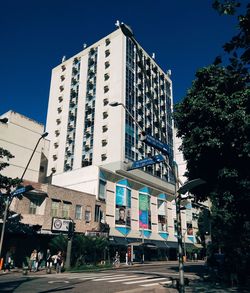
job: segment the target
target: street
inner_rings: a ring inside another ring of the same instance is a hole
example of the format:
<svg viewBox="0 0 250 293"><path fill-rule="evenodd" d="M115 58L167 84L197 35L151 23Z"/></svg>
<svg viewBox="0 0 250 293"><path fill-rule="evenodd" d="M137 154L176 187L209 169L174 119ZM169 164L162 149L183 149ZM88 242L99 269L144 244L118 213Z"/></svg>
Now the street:
<svg viewBox="0 0 250 293"><path fill-rule="evenodd" d="M20 273L14 273L1 274L0 279L0 284L1 292L29 293L66 292L72 292L76 293L85 292L96 292L101 291L102 293L109 292L144 292L149 290L153 292L152 290L164 288L163 285L169 284L169 276L178 278L178 267L177 263L165 263L157 265L145 264L146 265L124 266L115 270L108 270L101 272L92 272L70 273L55 274L47 275L42 272L34 273L24 276ZM186 272L186 277L193 279L197 279L203 272L203 263L191 263L185 266ZM177 291L171 288L171 292L177 292Z"/></svg>

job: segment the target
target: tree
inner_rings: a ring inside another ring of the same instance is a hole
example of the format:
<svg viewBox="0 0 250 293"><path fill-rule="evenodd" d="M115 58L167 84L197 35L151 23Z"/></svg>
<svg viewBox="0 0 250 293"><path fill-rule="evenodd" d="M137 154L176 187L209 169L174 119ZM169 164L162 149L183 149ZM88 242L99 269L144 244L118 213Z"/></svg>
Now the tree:
<svg viewBox="0 0 250 293"><path fill-rule="evenodd" d="M207 182L206 186L197 188L194 192L197 200L203 201L209 197L212 203L211 216L213 245L225 253L225 270L226 276L236 272L240 281L244 281L242 277L246 275L241 272L249 270L250 256L248 247L250 246L250 215L249 211L250 201L250 174L249 170L250 156L250 79L249 70L250 56L249 52L250 36L250 5L248 5L245 16L239 15L239 33L223 46L228 58L223 61L220 56L216 58L214 64L197 71L195 80L183 100L175 108L175 119L178 130L177 135L182 138L182 150L187 163L187 176L189 180L200 177ZM239 3L235 1L214 1L214 6L220 13L233 14ZM229 4L234 5L232 10L224 10Z"/></svg>
<svg viewBox="0 0 250 293"><path fill-rule="evenodd" d="M9 177L5 176L4 176L0 174L0 194L1 192L0 201L0 217L2 217L5 205L5 199L4 194L6 194L8 193L17 186L20 182L21 181L17 178L13 179ZM0 147L0 171L9 166L9 165L8 161L12 158L14 158L14 157L9 151L4 149Z"/></svg>

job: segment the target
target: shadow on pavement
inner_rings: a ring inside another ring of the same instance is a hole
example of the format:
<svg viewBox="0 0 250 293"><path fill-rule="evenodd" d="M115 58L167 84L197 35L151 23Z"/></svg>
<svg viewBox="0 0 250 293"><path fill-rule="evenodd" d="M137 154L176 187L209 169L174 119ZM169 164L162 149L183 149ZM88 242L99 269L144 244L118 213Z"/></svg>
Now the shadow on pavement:
<svg viewBox="0 0 250 293"><path fill-rule="evenodd" d="M18 287L24 283L31 281L31 280L27 278L28 279L16 280L5 280L3 282L0 278L0 289L1 287L0 292L2 293L6 292L11 293L15 291Z"/></svg>
<svg viewBox="0 0 250 293"><path fill-rule="evenodd" d="M206 272L206 266L204 264L200 264L194 265L185 264L184 267L184 273L191 273L196 275L200 277L202 277ZM178 266L170 266L166 269L174 271L178 273L179 271L179 270Z"/></svg>

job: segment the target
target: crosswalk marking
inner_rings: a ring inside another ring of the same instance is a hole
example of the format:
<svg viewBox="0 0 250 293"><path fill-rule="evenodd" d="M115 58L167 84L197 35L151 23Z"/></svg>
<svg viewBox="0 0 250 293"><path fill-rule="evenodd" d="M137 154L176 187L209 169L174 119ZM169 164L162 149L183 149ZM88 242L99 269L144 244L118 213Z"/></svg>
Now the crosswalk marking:
<svg viewBox="0 0 250 293"><path fill-rule="evenodd" d="M111 283L120 282L126 281L139 279L143 278L138 276L134 275L136 276L126 276L119 278L115 280L109 281L107 281Z"/></svg>
<svg viewBox="0 0 250 293"><path fill-rule="evenodd" d="M149 282L154 281L152 282L157 281L166 280L166 278L150 278L152 279L141 280L128 282L123 283L127 285L132 284L136 284L145 282Z"/></svg>
<svg viewBox="0 0 250 293"><path fill-rule="evenodd" d="M103 281L110 280L116 278L120 276L124 276L124 274L120 274L118 275L114 275L109 277L99 278L98 278L92 281Z"/></svg>
<svg viewBox="0 0 250 293"><path fill-rule="evenodd" d="M173 282L171 281L165 281L167 282L154 283L142 285L139 286L145 287L154 286L160 285L163 284L161 285L166 284L170 284Z"/></svg>
<svg viewBox="0 0 250 293"><path fill-rule="evenodd" d="M132 274L122 271L125 273L110 272L112 273L103 273L99 272L93 273L73 273L55 274L31 275L27 277L38 277L51 279L58 280L64 279L65 280L76 280L76 279L84 281L99 282L103 282L105 281L111 283L119 283L125 285L136 285L142 287L152 287L171 283L167 276L152 276L151 274L147 275L132 273Z"/></svg>

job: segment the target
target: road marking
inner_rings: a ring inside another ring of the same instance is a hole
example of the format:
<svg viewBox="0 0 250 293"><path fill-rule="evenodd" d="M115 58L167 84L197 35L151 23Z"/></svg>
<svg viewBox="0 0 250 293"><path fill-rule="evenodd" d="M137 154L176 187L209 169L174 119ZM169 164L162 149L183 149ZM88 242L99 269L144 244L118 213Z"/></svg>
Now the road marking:
<svg viewBox="0 0 250 293"><path fill-rule="evenodd" d="M48 281L49 284L58 283L69 283L69 281L62 280L58 280L56 281Z"/></svg>
<svg viewBox="0 0 250 293"><path fill-rule="evenodd" d="M172 281L165 281L167 282L154 283L142 285L139 286L146 287L153 286L167 284L172 284Z"/></svg>
<svg viewBox="0 0 250 293"><path fill-rule="evenodd" d="M132 276L128 277L130 276L126 276L119 278L119 277L115 280L109 281L107 281L113 283L117 282L126 281L138 279L139 279L143 278L138 276L134 275L136 276Z"/></svg>
<svg viewBox="0 0 250 293"><path fill-rule="evenodd" d="M146 282L149 282L154 281L152 282L157 281L166 280L166 278L153 278L149 279L136 281L122 283L127 285L131 284L134 284Z"/></svg>
<svg viewBox="0 0 250 293"><path fill-rule="evenodd" d="M114 275L109 277L99 278L92 281L102 281L111 280L120 276L124 276L124 274L120 274L118 275Z"/></svg>

